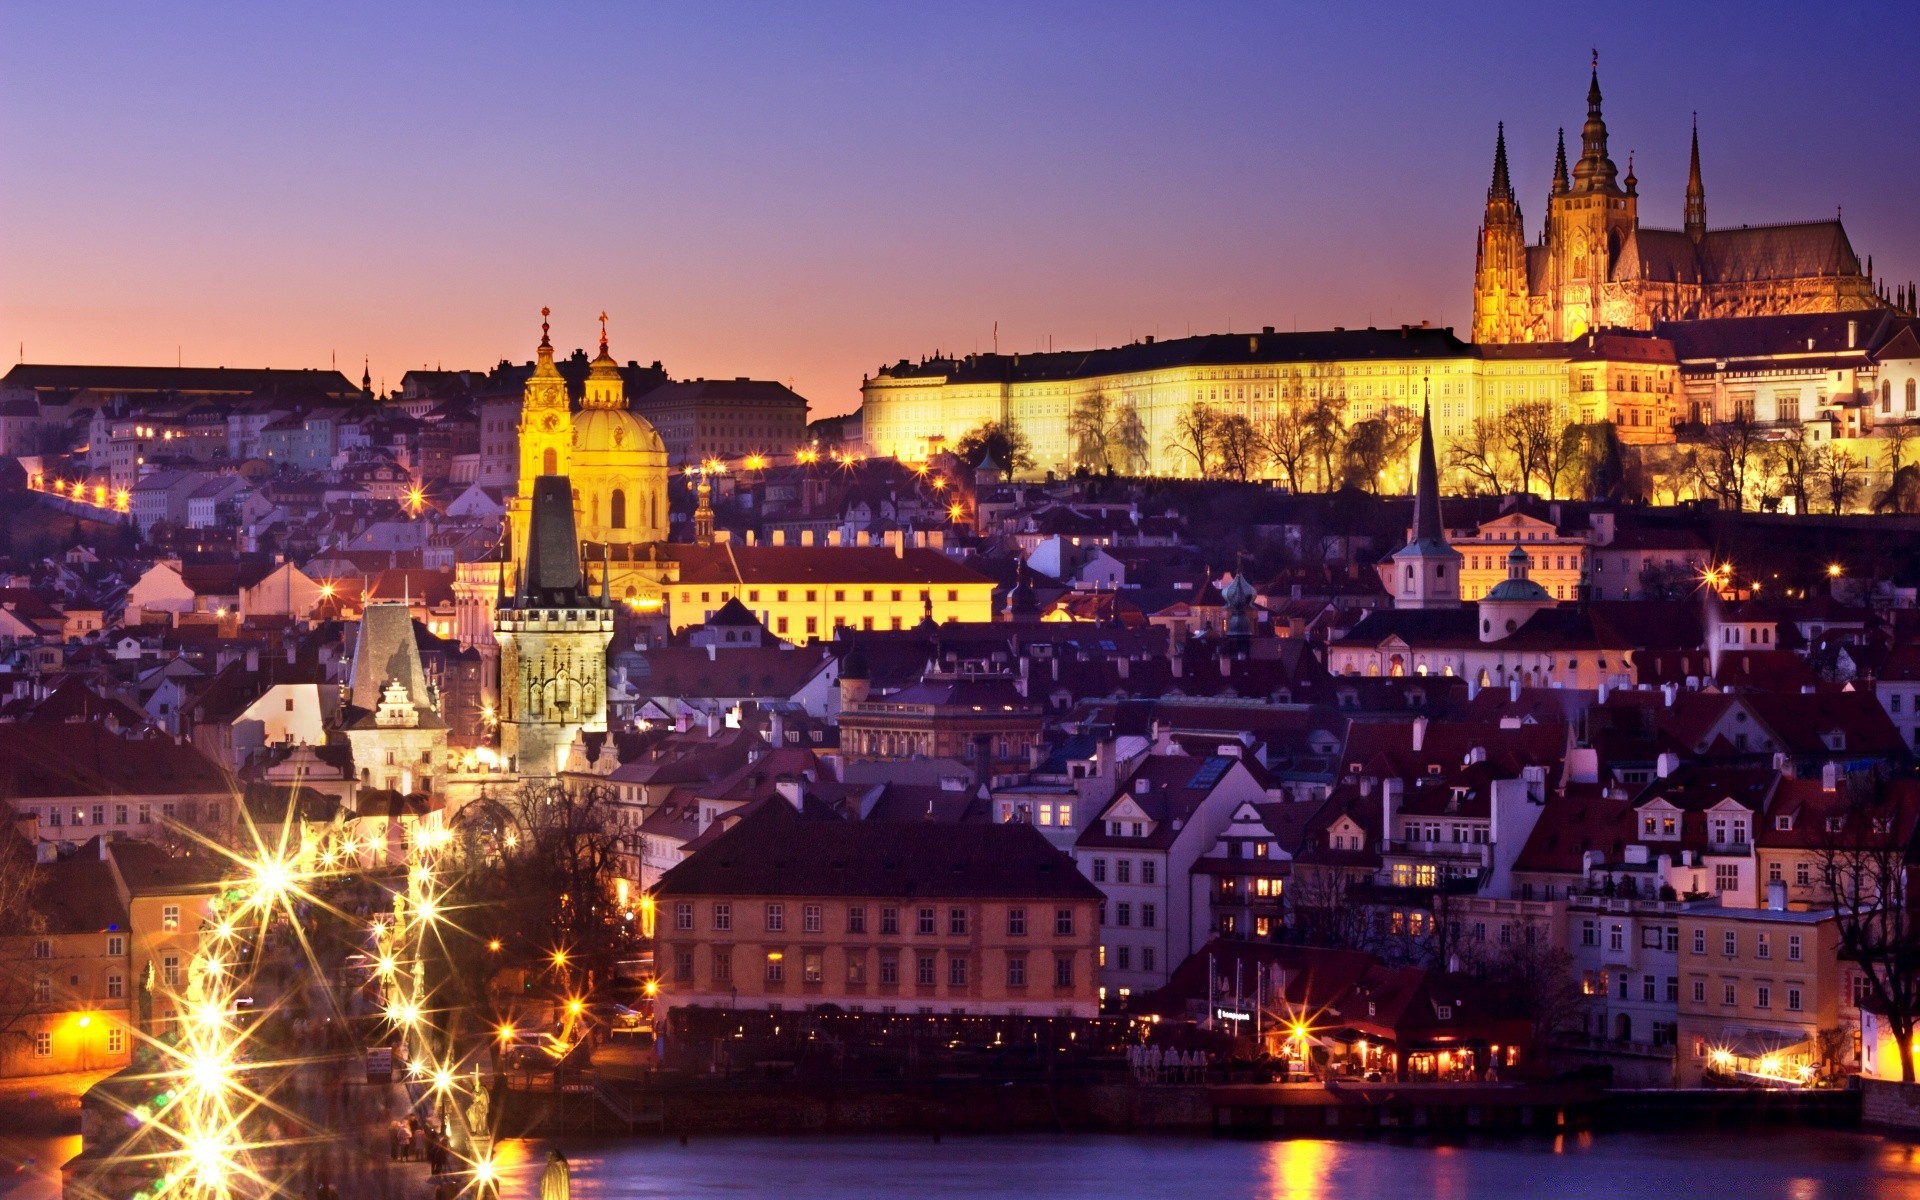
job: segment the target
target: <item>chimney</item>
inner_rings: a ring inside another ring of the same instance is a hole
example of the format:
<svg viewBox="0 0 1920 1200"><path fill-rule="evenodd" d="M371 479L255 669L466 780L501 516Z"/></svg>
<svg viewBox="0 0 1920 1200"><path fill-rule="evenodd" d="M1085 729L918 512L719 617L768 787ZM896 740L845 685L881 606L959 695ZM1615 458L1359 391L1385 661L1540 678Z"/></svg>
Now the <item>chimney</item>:
<svg viewBox="0 0 1920 1200"><path fill-rule="evenodd" d="M1115 660L1115 666L1117 677L1123 680L1130 678L1130 658L1122 656Z"/></svg>
<svg viewBox="0 0 1920 1200"><path fill-rule="evenodd" d="M775 791L782 797L797 811L802 810L804 803L804 798L802 780L781 778L775 782Z"/></svg>
<svg viewBox="0 0 1920 1200"><path fill-rule="evenodd" d="M780 710L774 709L769 713L768 734L768 739L777 749L785 744L784 715Z"/></svg>
<svg viewBox="0 0 1920 1200"><path fill-rule="evenodd" d="M260 658L258 646L251 646L247 649L245 658L246 670L249 674L258 674L260 667Z"/></svg>
<svg viewBox="0 0 1920 1200"><path fill-rule="evenodd" d="M1858 323L1857 319L1849 319L1847 322L1847 349L1853 349L1857 347L1857 341Z"/></svg>
<svg viewBox="0 0 1920 1200"><path fill-rule="evenodd" d="M41 841L36 844L36 863L45 864L56 862L58 856L56 843L45 841Z"/></svg>
<svg viewBox="0 0 1920 1200"><path fill-rule="evenodd" d="M710 738L718 738L722 727L722 718L718 709L711 709L706 715L706 723L707 733Z"/></svg>
<svg viewBox="0 0 1920 1200"><path fill-rule="evenodd" d="M1658 778L1668 778L1678 769L1679 761L1677 754L1670 752L1663 752L1656 758L1656 774Z"/></svg>
<svg viewBox="0 0 1920 1200"><path fill-rule="evenodd" d="M1671 708L1674 704L1679 690L1679 684L1668 682L1661 685L1663 700L1663 706Z"/></svg>
<svg viewBox="0 0 1920 1200"><path fill-rule="evenodd" d="M1467 698L1470 702L1476 699L1480 691L1480 685L1477 676L1470 676L1467 681Z"/></svg>
<svg viewBox="0 0 1920 1200"><path fill-rule="evenodd" d="M100 861L108 861L111 857L110 845L112 840L112 831L103 831L96 840L98 851L98 857Z"/></svg>
<svg viewBox="0 0 1920 1200"><path fill-rule="evenodd" d="M769 533L770 545L774 547L784 547L785 543L785 531L781 529L774 529Z"/></svg>
<svg viewBox="0 0 1920 1200"><path fill-rule="evenodd" d="M1135 777L1133 790L1136 795L1145 795L1150 793L1151 789L1151 781L1142 774Z"/></svg>
<svg viewBox="0 0 1920 1200"><path fill-rule="evenodd" d="M1521 682L1517 674L1509 682L1509 702L1516 703L1520 700Z"/></svg>
<svg viewBox="0 0 1920 1200"><path fill-rule="evenodd" d="M1429 723L1425 716L1419 716L1412 722L1411 739L1411 749L1416 753L1422 752Z"/></svg>
<svg viewBox="0 0 1920 1200"><path fill-rule="evenodd" d="M690 724L690 714L687 710L683 709L675 716L675 728L678 733L684 733L688 732Z"/></svg>
<svg viewBox="0 0 1920 1200"><path fill-rule="evenodd" d="M1599 705L1606 705L1609 694L1609 688L1607 683L1601 682L1598 686L1596 703Z"/></svg>
<svg viewBox="0 0 1920 1200"><path fill-rule="evenodd" d="M1821 779L1823 792L1831 793L1837 791L1840 777L1839 763L1830 761L1823 764Z"/></svg>
<svg viewBox="0 0 1920 1200"><path fill-rule="evenodd" d="M1769 911L1784 912L1787 908L1787 886L1784 879L1779 880L1769 880L1767 884L1767 897L1766 906Z"/></svg>

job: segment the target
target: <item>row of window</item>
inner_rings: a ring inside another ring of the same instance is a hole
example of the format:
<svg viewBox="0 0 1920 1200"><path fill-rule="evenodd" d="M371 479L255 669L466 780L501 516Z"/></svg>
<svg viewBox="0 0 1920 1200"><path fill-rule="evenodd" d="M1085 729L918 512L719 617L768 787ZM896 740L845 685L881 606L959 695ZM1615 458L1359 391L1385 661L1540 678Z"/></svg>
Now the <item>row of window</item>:
<svg viewBox="0 0 1920 1200"><path fill-rule="evenodd" d="M32 952L35 959L45 960L54 957L54 942L50 939L38 939L33 944ZM125 940L123 936L116 935L107 937L105 953L107 957L122 957L125 953Z"/></svg>
<svg viewBox="0 0 1920 1200"><path fill-rule="evenodd" d="M1127 858L1113 859L1113 883L1128 884L1133 882L1134 860ZM1140 859L1139 864L1139 882L1144 885L1155 885L1157 881L1157 861L1153 859ZM1105 857L1094 857L1091 861L1091 878L1094 883L1107 883L1109 862Z"/></svg>
<svg viewBox="0 0 1920 1200"><path fill-rule="evenodd" d="M923 906L913 910L914 932L920 936L939 936L942 930L937 907ZM970 932L970 909L954 905L946 911L945 934L952 936L967 936ZM800 907L800 932L819 933L824 931L824 905L803 903ZM767 902L764 906L763 920L766 933L787 931L787 903ZM845 933L863 935L869 932L867 905L851 905L845 911ZM878 907L878 934L897 935L901 932L901 909L895 905ZM733 927L731 902L714 902L711 907L711 929L716 932L731 932ZM692 901L677 901L674 907L674 928L682 933L695 929L695 907ZM1027 936L1028 918L1026 907L1010 907L1005 915L1007 936ZM1075 925L1072 908L1057 908L1054 915L1055 936L1071 936Z"/></svg>
<svg viewBox="0 0 1920 1200"><path fill-rule="evenodd" d="M935 987L941 982L938 953L921 951L911 956L914 987ZM970 955L948 951L944 981L949 988L968 988L975 974ZM817 985L825 983L825 954L821 949L800 950L798 980L804 984ZM716 986L730 986L735 982L732 948L723 946L711 948L710 980ZM763 980L768 985L784 985L788 977L788 953L783 949L768 949L762 956ZM902 983L902 955L896 951L883 951L878 955L877 985L894 988ZM850 950L845 954L845 986L860 989L868 985L868 960L865 950ZM1029 986L1028 956L1022 952L1008 955L1005 965L1005 985L1012 990ZM1066 954L1053 957L1053 984L1056 989L1072 989L1075 975L1073 955ZM674 958L675 981L690 984L696 974L693 948L677 947ZM1152 952L1146 951L1147 962L1151 964Z"/></svg>
<svg viewBox="0 0 1920 1200"><path fill-rule="evenodd" d="M1765 959L1773 957L1773 934L1769 931L1756 931L1754 935L1753 953L1756 958ZM1803 960L1803 934L1789 932L1786 936L1786 960L1796 962ZM1736 957L1739 952L1739 940L1737 930L1724 930L1721 939L1721 951L1725 957ZM1707 954L1708 936L1705 928L1694 928L1692 935L1692 954L1703 955Z"/></svg>
<svg viewBox="0 0 1920 1200"><path fill-rule="evenodd" d="M761 603L761 589L745 589L745 599L748 604ZM774 603L789 603L789 589L774 589ZM804 589L804 603L818 603L818 589ZM867 603L875 602L876 589L861 589L861 601ZM919 589L916 596L917 602L926 603L932 599L931 589ZM894 588L890 590L890 602L903 603L904 589ZM833 602L846 603L847 589L833 589ZM707 604L713 603L714 593L708 589L699 592L700 603ZM947 589L946 600L950 603L957 603L961 597L957 589ZM689 589L681 592L681 604L691 605L693 593ZM724 602L732 598L731 590L724 589L719 592L719 601Z"/></svg>
<svg viewBox="0 0 1920 1200"><path fill-rule="evenodd" d="M47 826L56 828L69 824L74 827L139 824L150 825L154 822L153 804L141 802L134 807L124 803L111 805L113 820L108 822L109 804L101 804L64 806L52 805L43 810L36 806L21 807L20 812L23 817L42 819ZM161 818L166 821L181 819L191 822L201 818L198 802L188 801L179 806L172 802L161 802ZM223 818L223 805L217 801L207 801L205 808L204 819L215 824Z"/></svg>
<svg viewBox="0 0 1920 1200"><path fill-rule="evenodd" d="M53 1057L53 1035L51 1031L41 1030L34 1033L33 1050L34 1057L44 1059ZM117 1054L125 1052L127 1048L126 1031L123 1027L115 1026L108 1029L106 1033L106 1053Z"/></svg>
<svg viewBox="0 0 1920 1200"><path fill-rule="evenodd" d="M1772 1007L1774 984L1767 982L1753 984L1753 1007L1767 1009ZM1803 1012L1803 987L1799 984L1787 984L1784 988L1785 1010L1792 1012ZM1738 1004L1738 982L1734 980L1722 980L1721 1005L1730 1007ZM1704 1005L1707 1001L1707 981L1702 978L1695 978L1692 987L1693 1002Z"/></svg>
<svg viewBox="0 0 1920 1200"><path fill-rule="evenodd" d="M1126 945L1115 945L1112 950L1111 959L1114 969L1124 971L1133 970L1133 948ZM1139 971L1151 972L1156 970L1156 949L1151 946L1139 947ZM1108 948L1103 945L1100 949L1099 958L1100 966L1105 969L1109 964L1110 958Z"/></svg>

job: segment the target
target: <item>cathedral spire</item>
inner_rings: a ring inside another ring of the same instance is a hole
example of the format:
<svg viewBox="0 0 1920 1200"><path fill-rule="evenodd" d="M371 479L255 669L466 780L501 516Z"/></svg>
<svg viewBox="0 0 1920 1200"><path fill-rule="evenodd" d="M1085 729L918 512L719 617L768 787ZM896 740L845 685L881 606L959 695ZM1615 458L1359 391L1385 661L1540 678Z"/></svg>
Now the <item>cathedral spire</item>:
<svg viewBox="0 0 1920 1200"><path fill-rule="evenodd" d="M1430 400L1423 403L1417 463L1412 532L1408 544L1393 554L1393 604L1398 609L1456 608L1460 603L1459 576L1462 555L1448 544L1442 519Z"/></svg>
<svg viewBox="0 0 1920 1200"><path fill-rule="evenodd" d="M1696 243L1700 241L1706 230L1706 208L1699 153L1697 118L1696 113L1693 125L1689 173L1685 195L1684 230Z"/></svg>
<svg viewBox="0 0 1920 1200"><path fill-rule="evenodd" d="M1558 131L1558 137L1551 194L1555 196L1567 194L1570 188L1563 127Z"/></svg>
<svg viewBox="0 0 1920 1200"><path fill-rule="evenodd" d="M1597 77L1597 50L1594 50L1589 92L1587 96L1588 114L1582 129L1582 156L1572 171L1577 190L1582 193L1618 191L1615 184L1617 168L1608 155L1606 126L1602 114L1602 96Z"/></svg>
<svg viewBox="0 0 1920 1200"><path fill-rule="evenodd" d="M1497 127L1496 148L1492 179L1488 193L1489 204L1500 200L1513 201L1514 195L1510 180L1506 148L1504 140L1504 122L1500 122Z"/></svg>

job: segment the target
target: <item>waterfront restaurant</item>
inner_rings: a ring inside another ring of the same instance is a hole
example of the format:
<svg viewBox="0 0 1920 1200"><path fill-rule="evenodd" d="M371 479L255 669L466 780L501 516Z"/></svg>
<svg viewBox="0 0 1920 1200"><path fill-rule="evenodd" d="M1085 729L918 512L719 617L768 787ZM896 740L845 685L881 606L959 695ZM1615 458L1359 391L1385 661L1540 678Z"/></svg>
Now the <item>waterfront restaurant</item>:
<svg viewBox="0 0 1920 1200"><path fill-rule="evenodd" d="M1181 964L1165 987L1141 997L1131 1011L1234 1035L1245 1054L1286 1061L1290 1074L1403 1081L1477 1081L1496 1078L1532 1063L1532 1025L1524 1018L1507 1016L1478 980L1412 967L1393 967L1362 951L1214 940Z"/></svg>

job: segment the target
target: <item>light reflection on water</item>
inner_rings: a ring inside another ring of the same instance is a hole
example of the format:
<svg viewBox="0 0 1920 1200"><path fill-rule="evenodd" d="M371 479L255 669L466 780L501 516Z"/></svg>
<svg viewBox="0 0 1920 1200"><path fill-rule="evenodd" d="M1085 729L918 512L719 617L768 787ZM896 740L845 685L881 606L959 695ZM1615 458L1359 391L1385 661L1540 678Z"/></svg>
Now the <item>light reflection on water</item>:
<svg viewBox="0 0 1920 1200"><path fill-rule="evenodd" d="M1211 1200L1370 1200L1404 1197L1438 1200L1675 1200L1920 1200L1920 1163L1913 1146L1847 1133L1767 1130L1748 1134L1612 1134L1551 1140L1501 1140L1445 1145L1363 1140L1218 1141L1205 1139L1096 1137L944 1138L696 1139L686 1147L672 1141L561 1142L573 1166L573 1192L587 1200L690 1200L765 1196L791 1200L849 1200L854 1197L901 1196L988 1200L1043 1195L1052 1200L1124 1200L1196 1195ZM505 1200L536 1198L548 1143L504 1142L497 1149Z"/></svg>

